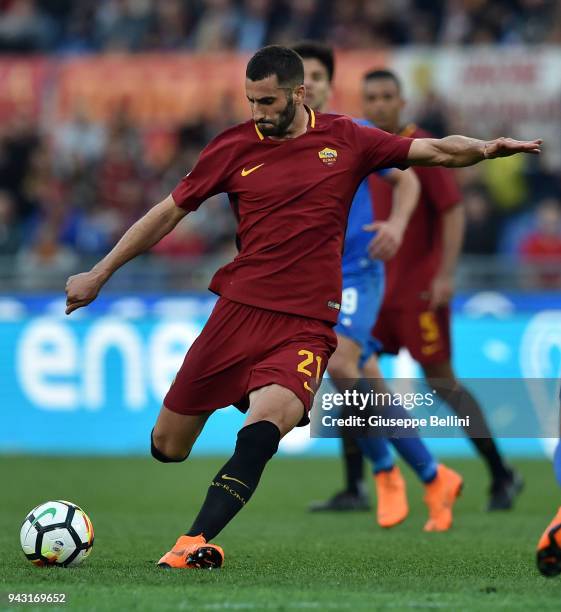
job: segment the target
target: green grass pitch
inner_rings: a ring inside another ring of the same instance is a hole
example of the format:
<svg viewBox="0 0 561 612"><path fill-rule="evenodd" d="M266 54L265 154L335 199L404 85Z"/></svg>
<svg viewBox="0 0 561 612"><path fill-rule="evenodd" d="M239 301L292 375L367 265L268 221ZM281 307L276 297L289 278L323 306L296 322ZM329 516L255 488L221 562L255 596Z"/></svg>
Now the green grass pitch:
<svg viewBox="0 0 561 612"><path fill-rule="evenodd" d="M162 465L145 458L75 458L5 457L0 459L2 499L0 506L0 610L8 609L7 592L66 592L66 606L41 606L36 609L113 610L401 610L424 609L459 610L539 610L561 608L561 580L541 578L534 566L534 548L539 535L561 501L548 461L515 461L526 479L526 488L514 512L489 514L482 511L488 482L483 466L477 460L451 460L448 464L465 474L465 490L457 505L453 530L444 534L426 534L421 531L427 513L421 501L422 489L407 469L411 515L405 523L389 531L378 528L371 513L348 515L313 515L306 512L307 502L329 495L341 483L341 467L336 459L275 458L267 469L255 497L216 540L225 548L225 568L217 571L165 571L154 567L159 557L189 525L202 500L209 481L223 462L223 458L195 458L181 465ZM93 553L83 566L69 569L33 567L22 555L19 545L19 527L27 511L40 502L63 498L79 503L89 514L96 530Z"/></svg>

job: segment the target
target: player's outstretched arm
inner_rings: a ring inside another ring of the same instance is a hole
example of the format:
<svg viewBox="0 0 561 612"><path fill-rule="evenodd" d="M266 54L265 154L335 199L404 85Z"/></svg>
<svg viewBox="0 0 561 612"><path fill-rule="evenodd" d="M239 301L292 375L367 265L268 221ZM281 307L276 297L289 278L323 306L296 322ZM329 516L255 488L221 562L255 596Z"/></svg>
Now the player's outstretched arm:
<svg viewBox="0 0 561 612"><path fill-rule="evenodd" d="M155 206L129 228L112 250L88 272L71 276L66 283L66 315L92 302L97 296L101 288L114 272L127 262L149 249L170 232L188 212L177 206L171 195Z"/></svg>
<svg viewBox="0 0 561 612"><path fill-rule="evenodd" d="M478 140L458 135L454 135L439 139L414 139L411 145L407 160L412 165L422 165L426 166L439 165L450 167L463 167L473 165L485 159L490 159L500 157L507 157L518 153L539 154L541 149L542 140L522 141L502 137L491 141Z"/></svg>

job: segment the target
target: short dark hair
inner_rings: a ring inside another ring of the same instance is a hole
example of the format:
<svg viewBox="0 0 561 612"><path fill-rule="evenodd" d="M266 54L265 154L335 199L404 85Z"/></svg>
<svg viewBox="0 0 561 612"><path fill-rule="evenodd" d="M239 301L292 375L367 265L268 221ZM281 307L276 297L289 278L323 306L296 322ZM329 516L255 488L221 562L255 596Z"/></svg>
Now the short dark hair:
<svg viewBox="0 0 561 612"><path fill-rule="evenodd" d="M402 90L401 82L399 78L395 73L390 70L384 69L377 69L367 72L363 77L363 83L372 80L376 80L389 79L393 81L396 85L399 93Z"/></svg>
<svg viewBox="0 0 561 612"><path fill-rule="evenodd" d="M334 55L333 48L320 42L304 40L292 47L292 49L304 59L316 59L324 66L328 74L329 81L333 81L335 63L334 62Z"/></svg>
<svg viewBox="0 0 561 612"><path fill-rule="evenodd" d="M246 77L253 81L259 81L273 75L277 76L278 81L280 86L286 86L295 87L304 83L304 70L301 57L294 51L290 48L277 45L271 45L262 48L254 54L247 64Z"/></svg>

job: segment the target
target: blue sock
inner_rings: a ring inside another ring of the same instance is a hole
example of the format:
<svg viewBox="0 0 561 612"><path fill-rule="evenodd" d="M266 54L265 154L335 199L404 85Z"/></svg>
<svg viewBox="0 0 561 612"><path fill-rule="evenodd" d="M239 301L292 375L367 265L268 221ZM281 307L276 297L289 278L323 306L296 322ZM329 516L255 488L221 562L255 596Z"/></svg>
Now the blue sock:
<svg viewBox="0 0 561 612"><path fill-rule="evenodd" d="M391 442L401 456L410 466L415 471L422 482L427 483L431 482L437 476L437 464L432 455L422 440L418 437L389 438ZM412 435L408 432L407 436Z"/></svg>
<svg viewBox="0 0 561 612"><path fill-rule="evenodd" d="M416 433L410 429L406 430L397 427L392 429L384 428L378 433L387 433L387 439L383 435L357 439L358 444L362 451L373 463L375 473L384 470L389 470L394 466L393 458L387 445L388 438L401 456L416 473L422 482L427 483L431 482L437 475L437 464L429 450ZM400 405L391 404L383 407L377 413L386 418L403 419L409 418L409 413ZM359 392L368 395L371 391L370 386L363 380L358 380L354 388Z"/></svg>
<svg viewBox="0 0 561 612"><path fill-rule="evenodd" d="M554 471L556 479L561 487L561 441L558 442L554 453L553 462Z"/></svg>
<svg viewBox="0 0 561 612"><path fill-rule="evenodd" d="M371 461L373 468L373 472L376 474L382 471L390 471L394 466L394 459L386 439L381 437L373 437L369 438L358 438L356 441L363 454Z"/></svg>
<svg viewBox="0 0 561 612"><path fill-rule="evenodd" d="M437 475L437 463L425 444L420 438L416 432L410 429L406 430L400 430L400 428L393 428L389 440L401 456L416 473L422 482L427 483L431 482ZM392 405L384 408L383 413L383 417L399 419L409 418L407 411L400 405Z"/></svg>

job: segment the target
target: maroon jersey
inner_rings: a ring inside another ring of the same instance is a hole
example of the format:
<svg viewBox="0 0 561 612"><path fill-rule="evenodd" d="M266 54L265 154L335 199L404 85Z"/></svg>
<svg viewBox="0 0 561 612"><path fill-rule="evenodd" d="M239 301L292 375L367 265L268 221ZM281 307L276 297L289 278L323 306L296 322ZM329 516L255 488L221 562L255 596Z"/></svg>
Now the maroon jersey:
<svg viewBox="0 0 561 612"><path fill-rule="evenodd" d="M396 255L386 263L386 287L383 307L402 307L427 300L431 282L438 270L442 256L442 214L460 202L461 195L452 171L442 167L414 167L421 184L421 191L418 204L412 215L403 237L403 241ZM376 220L386 220L390 215L392 204L392 186L373 174L369 180ZM415 138L432 138L431 134L413 125L409 125L400 134Z"/></svg>
<svg viewBox="0 0 561 612"><path fill-rule="evenodd" d="M412 140L358 125L347 117L330 114L317 114L308 109L309 119L307 132L300 137L280 141L264 137L252 120L223 132L205 148L193 170L181 181L172 194L177 205L189 211L196 210L204 200L218 192L226 192L238 221L237 238L239 253L235 259L216 273L209 286L212 291L233 301L265 309L315 318L335 323L339 314L341 293L341 256L348 213L355 192L361 180L375 169L405 165Z"/></svg>

